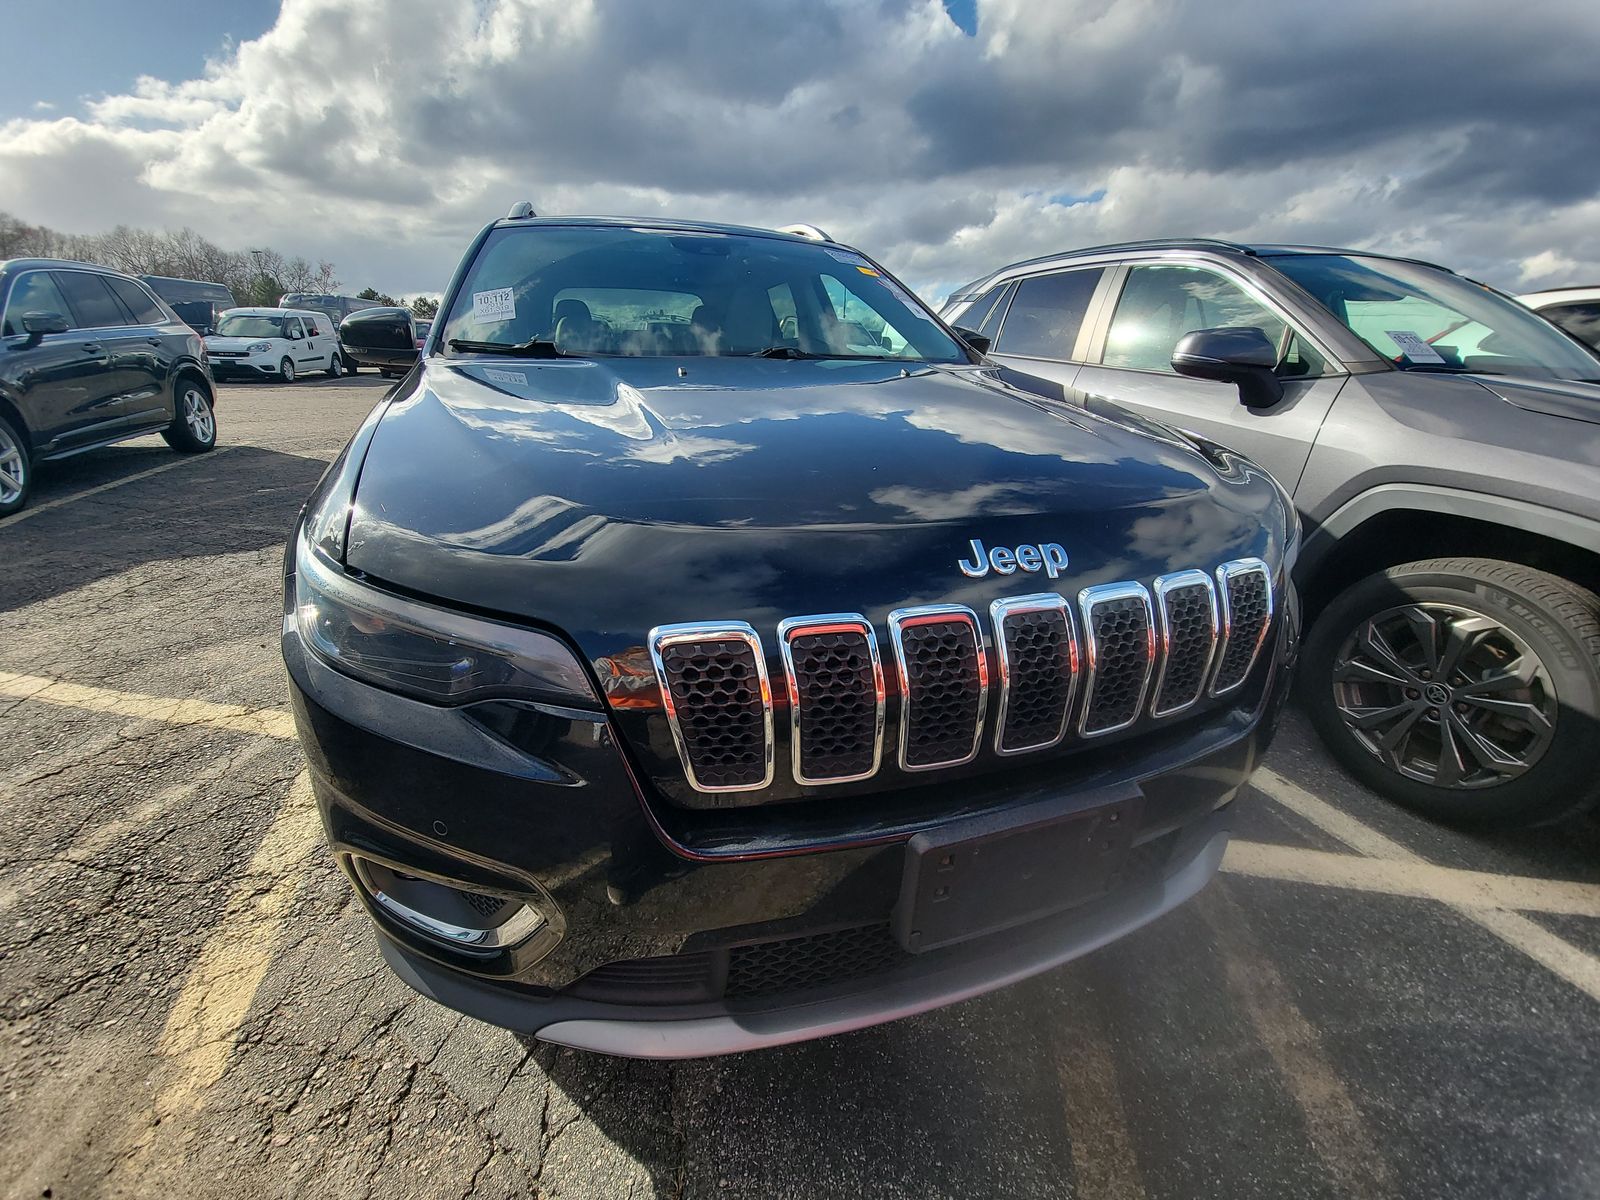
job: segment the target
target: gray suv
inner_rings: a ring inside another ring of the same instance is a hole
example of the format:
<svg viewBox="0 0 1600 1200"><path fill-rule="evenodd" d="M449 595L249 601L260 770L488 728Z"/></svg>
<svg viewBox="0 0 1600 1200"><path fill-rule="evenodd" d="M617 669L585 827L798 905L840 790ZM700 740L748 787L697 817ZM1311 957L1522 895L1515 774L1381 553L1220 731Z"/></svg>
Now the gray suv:
<svg viewBox="0 0 1600 1200"><path fill-rule="evenodd" d="M1354 774L1391 799L1433 817L1462 824L1503 825L1555 820L1600 798L1600 357L1502 294L1431 263L1354 251L1185 240L1104 246L1012 264L955 292L941 315L999 363L1060 388L1061 402L1096 407L1111 403L1198 434L1266 466L1293 497L1307 532L1296 573L1310 621L1301 678L1309 714L1333 752ZM1216 533L1195 528L1197 549Z"/></svg>

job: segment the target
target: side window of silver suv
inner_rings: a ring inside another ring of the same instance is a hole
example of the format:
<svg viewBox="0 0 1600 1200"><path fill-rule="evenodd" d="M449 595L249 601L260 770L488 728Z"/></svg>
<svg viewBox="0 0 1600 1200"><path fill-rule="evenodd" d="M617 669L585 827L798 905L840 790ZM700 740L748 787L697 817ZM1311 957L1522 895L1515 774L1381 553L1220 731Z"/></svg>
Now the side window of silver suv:
<svg viewBox="0 0 1600 1200"><path fill-rule="evenodd" d="M997 353L1052 359L1071 360L1082 323L1103 271L1099 268L1086 268L1029 277L1021 280L1006 312L994 348Z"/></svg>
<svg viewBox="0 0 1600 1200"><path fill-rule="evenodd" d="M1129 272L1108 331L1101 363L1109 367L1172 373L1171 358L1179 339L1193 330L1226 327L1255 327L1275 346L1284 346L1285 323L1232 280L1203 267L1179 265L1135 265Z"/></svg>

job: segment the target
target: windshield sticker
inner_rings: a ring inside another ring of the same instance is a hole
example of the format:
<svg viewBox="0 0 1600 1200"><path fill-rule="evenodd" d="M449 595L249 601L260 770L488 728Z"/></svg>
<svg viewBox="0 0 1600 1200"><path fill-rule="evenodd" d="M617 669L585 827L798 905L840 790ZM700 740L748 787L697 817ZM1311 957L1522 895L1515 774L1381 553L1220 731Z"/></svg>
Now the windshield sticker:
<svg viewBox="0 0 1600 1200"><path fill-rule="evenodd" d="M866 265L858 265L857 270L861 273L873 277L879 277L880 273L875 269Z"/></svg>
<svg viewBox="0 0 1600 1200"><path fill-rule="evenodd" d="M918 301L888 277L879 275L879 282L892 296L898 300L914 313L920 313L920 305Z"/></svg>
<svg viewBox="0 0 1600 1200"><path fill-rule="evenodd" d="M864 257L854 252L824 246L824 250L829 256L842 263L859 266L865 262Z"/></svg>
<svg viewBox="0 0 1600 1200"><path fill-rule="evenodd" d="M485 322L498 322L514 319L516 314L513 288L507 287L481 292L476 292L472 294L474 320Z"/></svg>
<svg viewBox="0 0 1600 1200"><path fill-rule="evenodd" d="M1413 331L1403 330L1385 330L1386 334L1396 345L1404 356L1413 363L1436 365L1442 365L1446 362L1429 343Z"/></svg>
<svg viewBox="0 0 1600 1200"><path fill-rule="evenodd" d="M486 367L481 369L484 378L491 382L497 383L526 386L528 382L527 374L521 372Z"/></svg>

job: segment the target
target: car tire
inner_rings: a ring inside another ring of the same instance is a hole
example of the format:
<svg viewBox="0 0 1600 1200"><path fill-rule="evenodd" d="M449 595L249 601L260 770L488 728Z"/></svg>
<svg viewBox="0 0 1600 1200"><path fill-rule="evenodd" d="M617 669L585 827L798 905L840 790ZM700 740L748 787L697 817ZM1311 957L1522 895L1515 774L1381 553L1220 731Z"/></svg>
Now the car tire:
<svg viewBox="0 0 1600 1200"><path fill-rule="evenodd" d="M27 503L32 487L32 465L26 436L6 418L0 415L0 517L8 516L22 509Z"/></svg>
<svg viewBox="0 0 1600 1200"><path fill-rule="evenodd" d="M280 363L279 377L281 381L286 384L292 384L296 377L294 364L290 358L286 357Z"/></svg>
<svg viewBox="0 0 1600 1200"><path fill-rule="evenodd" d="M1308 715L1333 754L1354 776L1387 798L1436 821L1466 827L1501 828L1548 823L1593 806L1600 798L1600 597L1562 578L1521 565L1493 560L1454 558L1406 563L1363 579L1335 598L1318 618L1305 647L1299 687Z"/></svg>
<svg viewBox="0 0 1600 1200"><path fill-rule="evenodd" d="M173 421L162 434L169 446L181 453L202 453L212 450L216 443L216 424L214 412L214 399L207 388L195 377L186 375L179 378L176 389L176 409Z"/></svg>
<svg viewBox="0 0 1600 1200"><path fill-rule="evenodd" d="M344 373L342 356L336 352L332 355L327 372L328 376L336 379L341 377Z"/></svg>

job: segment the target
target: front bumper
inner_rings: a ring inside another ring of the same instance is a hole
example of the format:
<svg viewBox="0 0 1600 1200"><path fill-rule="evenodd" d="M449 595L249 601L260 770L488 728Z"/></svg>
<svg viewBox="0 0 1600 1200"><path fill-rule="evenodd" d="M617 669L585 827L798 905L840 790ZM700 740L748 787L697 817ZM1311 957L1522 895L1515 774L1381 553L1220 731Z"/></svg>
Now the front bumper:
<svg viewBox="0 0 1600 1200"><path fill-rule="evenodd" d="M1218 868L1227 838L1231 801L1265 751L1282 709L1297 631L1292 611L1235 707L1078 769L1067 759L1046 784L996 788L991 813L1048 805L1064 816L1093 811L1114 791L1140 795L1129 866L1104 893L1048 917L929 953L909 954L886 934L899 897L908 836L790 852L703 854L666 831L637 785L604 715L527 708L509 725L503 713L438 708L382 692L338 674L305 653L291 625L282 639L296 718L331 847L348 872L356 857L555 907L553 935L492 954L457 951L406 927L356 883L390 965L416 990L475 1017L562 1044L630 1056L689 1057L781 1044L867 1026L983 993L1073 959L1158 917L1198 891Z"/></svg>
<svg viewBox="0 0 1600 1200"><path fill-rule="evenodd" d="M282 356L269 353L240 358L218 357L216 352L209 352L208 357L214 377L269 377L276 378L279 373Z"/></svg>

